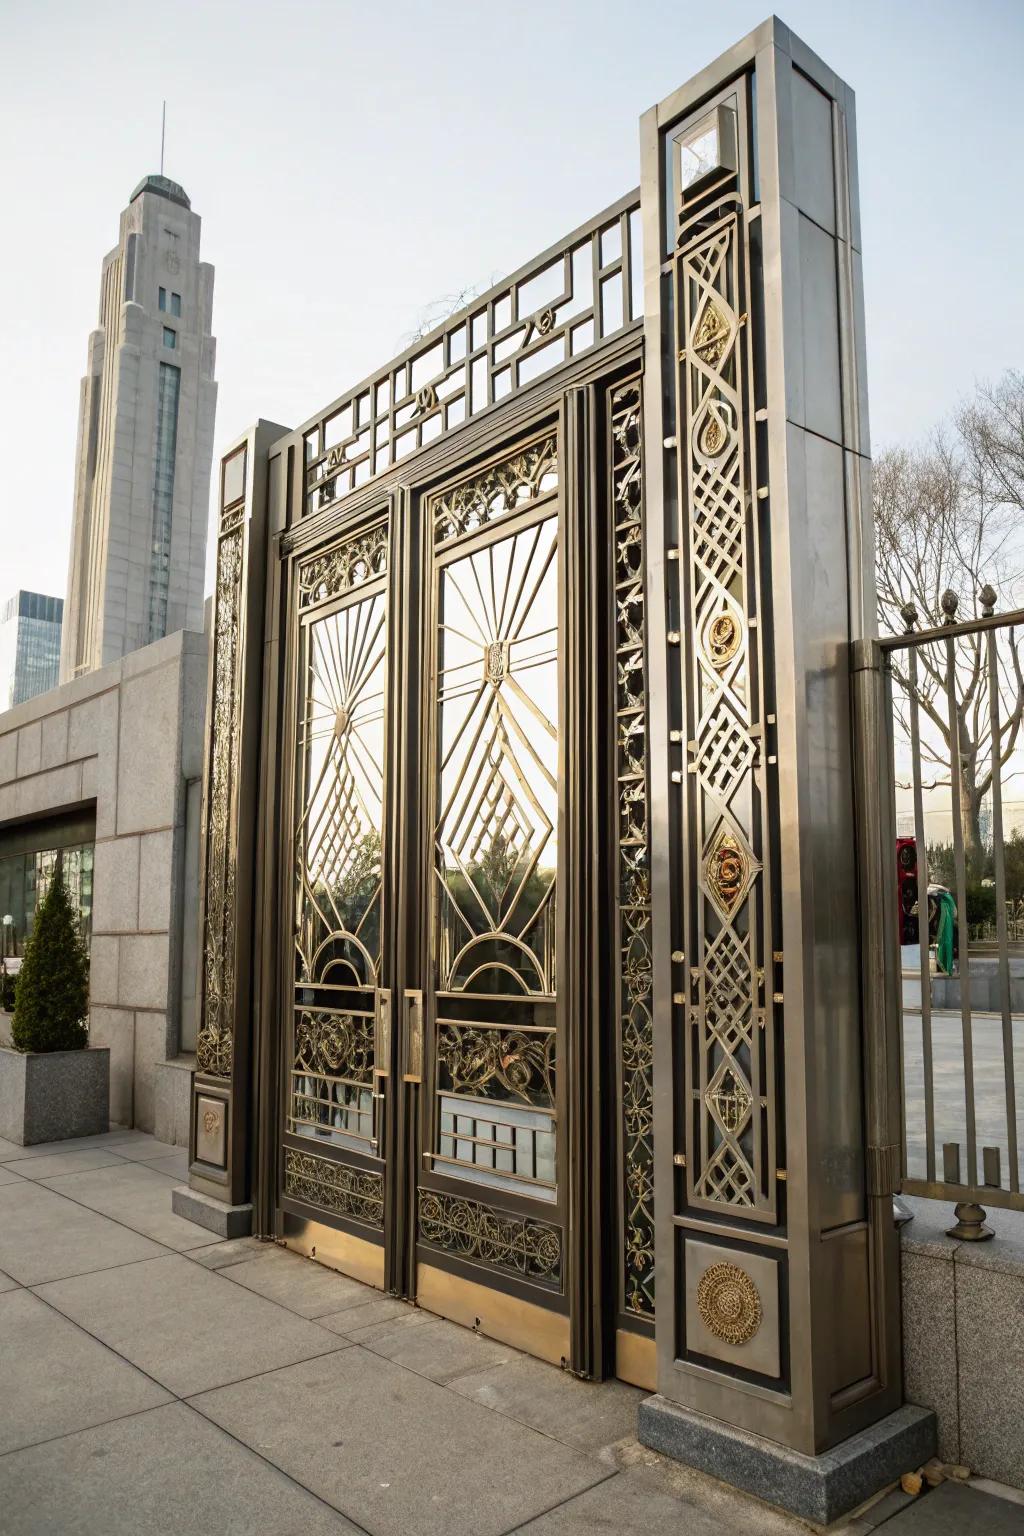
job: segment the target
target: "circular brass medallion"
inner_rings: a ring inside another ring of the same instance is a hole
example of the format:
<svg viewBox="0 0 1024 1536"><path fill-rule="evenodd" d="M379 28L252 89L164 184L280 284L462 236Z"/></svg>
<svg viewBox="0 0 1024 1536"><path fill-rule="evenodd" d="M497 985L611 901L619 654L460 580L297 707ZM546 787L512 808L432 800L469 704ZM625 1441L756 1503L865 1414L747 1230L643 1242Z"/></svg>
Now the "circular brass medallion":
<svg viewBox="0 0 1024 1536"><path fill-rule="evenodd" d="M727 610L713 616L706 628L704 637L706 653L713 666L720 670L735 656L740 647L742 636L740 627L732 613Z"/></svg>
<svg viewBox="0 0 1024 1536"><path fill-rule="evenodd" d="M759 1329L762 1319L762 1310L759 1295L748 1274L738 1266L730 1263L711 1265L702 1275L697 1288L697 1304L702 1320L711 1332L726 1343L737 1345L748 1342Z"/></svg>

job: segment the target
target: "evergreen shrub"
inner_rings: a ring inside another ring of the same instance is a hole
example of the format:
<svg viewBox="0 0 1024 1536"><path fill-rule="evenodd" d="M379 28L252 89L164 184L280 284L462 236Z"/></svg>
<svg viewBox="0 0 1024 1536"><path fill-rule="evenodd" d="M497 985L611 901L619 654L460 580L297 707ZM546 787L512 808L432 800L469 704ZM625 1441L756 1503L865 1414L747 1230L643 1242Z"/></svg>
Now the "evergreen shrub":
<svg viewBox="0 0 1024 1536"><path fill-rule="evenodd" d="M88 1043L89 958L63 876L62 862L59 858L46 894L36 913L33 932L27 944L18 978L11 1034L14 1049L24 1052L46 1052L84 1049Z"/></svg>

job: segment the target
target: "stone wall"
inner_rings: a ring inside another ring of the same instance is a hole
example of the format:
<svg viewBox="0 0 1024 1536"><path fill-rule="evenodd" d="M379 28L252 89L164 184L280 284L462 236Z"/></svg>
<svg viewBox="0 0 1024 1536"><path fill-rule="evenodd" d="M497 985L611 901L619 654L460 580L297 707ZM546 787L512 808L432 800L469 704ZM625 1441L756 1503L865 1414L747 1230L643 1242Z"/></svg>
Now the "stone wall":
<svg viewBox="0 0 1024 1536"><path fill-rule="evenodd" d="M958 1242L944 1235L954 1221L952 1204L903 1196L915 1219L901 1229L905 1392L907 1400L936 1410L940 1456L947 1461L967 1465L974 1474L1024 1489L1024 1370L1024 1213L990 1209L987 1221L997 1235L986 1242Z"/></svg>
<svg viewBox="0 0 1024 1536"><path fill-rule="evenodd" d="M198 887L184 878L187 866L195 867L199 797L189 786L201 780L208 651L205 635L181 631L0 715L0 826L94 804L96 821L91 960L91 1033L94 1043L111 1049L111 1119L186 1143L190 1058L195 1039L195 976L183 972L195 966Z"/></svg>

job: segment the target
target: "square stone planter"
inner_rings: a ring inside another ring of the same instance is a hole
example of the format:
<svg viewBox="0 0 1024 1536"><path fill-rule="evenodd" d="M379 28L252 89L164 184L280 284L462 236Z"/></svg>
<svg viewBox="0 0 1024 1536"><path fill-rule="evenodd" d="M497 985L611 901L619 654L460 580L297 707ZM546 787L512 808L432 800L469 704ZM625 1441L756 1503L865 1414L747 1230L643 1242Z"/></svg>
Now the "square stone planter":
<svg viewBox="0 0 1024 1536"><path fill-rule="evenodd" d="M79 1050L28 1054L0 1047L0 1138L24 1146L103 1133L109 1129L109 1099L110 1051L106 1046Z"/></svg>

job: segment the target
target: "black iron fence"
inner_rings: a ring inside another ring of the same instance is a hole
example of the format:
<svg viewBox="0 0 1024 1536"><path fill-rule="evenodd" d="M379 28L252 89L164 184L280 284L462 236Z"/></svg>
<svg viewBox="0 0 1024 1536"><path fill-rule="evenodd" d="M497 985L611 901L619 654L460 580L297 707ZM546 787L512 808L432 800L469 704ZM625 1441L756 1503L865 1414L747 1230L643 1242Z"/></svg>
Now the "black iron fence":
<svg viewBox="0 0 1024 1536"><path fill-rule="evenodd" d="M996 593L986 585L978 595L978 615L960 623L957 596L948 590L940 599L944 623L920 629L914 604L903 607L904 633L857 644L854 664L860 752L881 771L861 768L865 849L865 886L882 881L883 889L866 892L866 943L883 949L867 961L865 977L892 1047L898 1039L902 1112L902 1187L905 1192L955 1201L957 1221L952 1234L965 1238L987 1237L984 1205L1023 1207L1020 1158L1024 1126L1024 990L1024 681L1020 651L1024 633L1024 610L995 614Z"/></svg>

